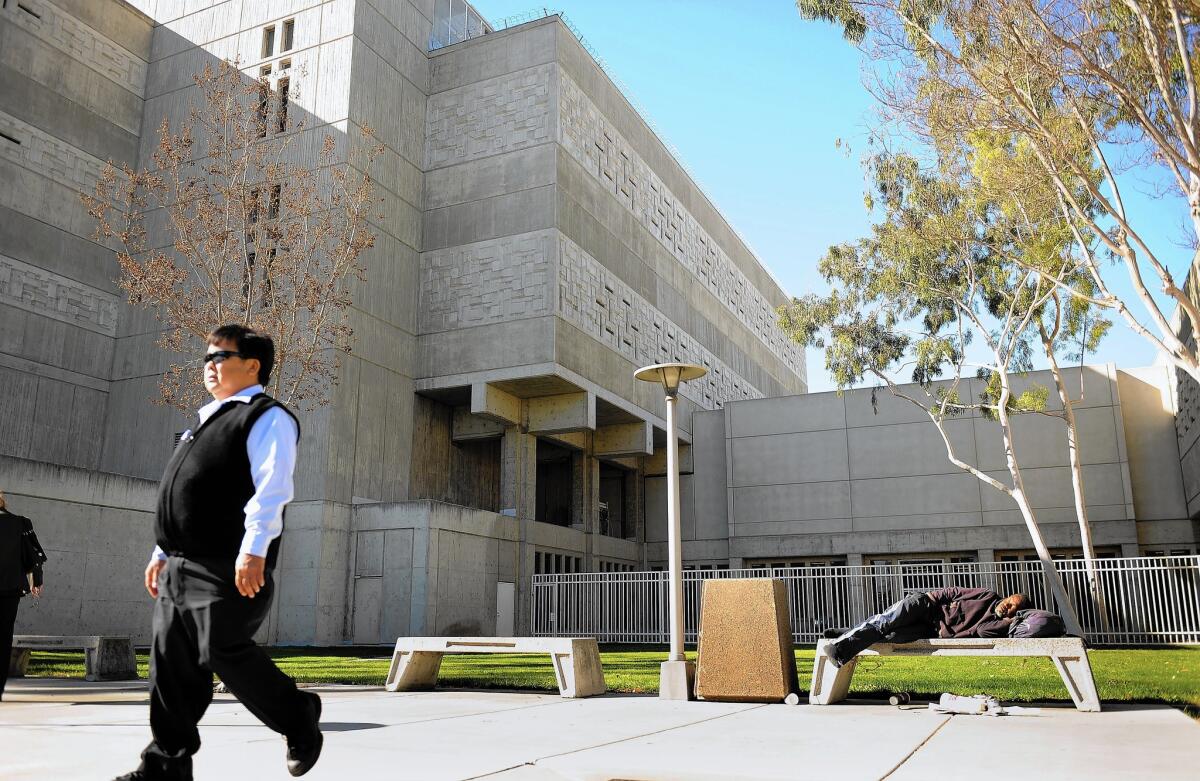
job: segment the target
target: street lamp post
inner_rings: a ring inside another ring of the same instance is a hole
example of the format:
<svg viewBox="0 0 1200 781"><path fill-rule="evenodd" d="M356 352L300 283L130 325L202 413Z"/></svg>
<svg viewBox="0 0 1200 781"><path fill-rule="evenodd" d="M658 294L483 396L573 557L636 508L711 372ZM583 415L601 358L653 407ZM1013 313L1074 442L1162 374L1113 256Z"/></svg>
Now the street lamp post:
<svg viewBox="0 0 1200 781"><path fill-rule="evenodd" d="M680 384L703 376L707 370L702 366L680 363L667 363L644 367L635 372L635 379L662 384L666 397L667 445L667 476L670 648L668 660L661 664L659 694L660 699L688 700L691 688L690 682L694 677L694 665L686 661L684 650L684 628L679 486L678 435L676 416L676 398Z"/></svg>

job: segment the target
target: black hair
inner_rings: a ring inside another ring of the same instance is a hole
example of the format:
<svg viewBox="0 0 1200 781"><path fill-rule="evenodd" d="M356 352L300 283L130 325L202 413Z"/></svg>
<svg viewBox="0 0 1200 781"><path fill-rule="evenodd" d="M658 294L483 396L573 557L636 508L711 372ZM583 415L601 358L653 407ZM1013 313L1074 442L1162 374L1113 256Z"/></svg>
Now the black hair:
<svg viewBox="0 0 1200 781"><path fill-rule="evenodd" d="M271 337L240 324L227 324L214 329L208 336L207 343L212 345L222 342L232 342L243 359L257 359L259 363L258 382L265 387L269 382L275 359L275 347Z"/></svg>

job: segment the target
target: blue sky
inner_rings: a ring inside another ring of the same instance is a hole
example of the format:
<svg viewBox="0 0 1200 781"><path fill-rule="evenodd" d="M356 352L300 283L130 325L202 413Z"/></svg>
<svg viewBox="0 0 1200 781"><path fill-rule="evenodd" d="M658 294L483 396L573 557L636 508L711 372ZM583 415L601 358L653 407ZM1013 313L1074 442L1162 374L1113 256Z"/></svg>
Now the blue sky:
<svg viewBox="0 0 1200 781"><path fill-rule="evenodd" d="M558 8L568 17L729 221L792 295L822 289L815 265L828 246L866 235L871 222L863 204L863 181L859 161L873 104L862 83L862 57L830 25L802 22L790 0L562 0ZM1177 245L1185 204L1137 194L1150 188L1128 181L1125 195L1135 224L1152 226L1153 248L1181 280L1192 252ZM1126 368L1155 363L1154 347L1119 322L1088 363L1112 362ZM476 0L475 7L492 22L531 10L526 0ZM810 391L832 390L821 353L809 350L808 375ZM1120 294L1130 294L1122 272L1113 288ZM850 154L834 146L838 138L850 144Z"/></svg>

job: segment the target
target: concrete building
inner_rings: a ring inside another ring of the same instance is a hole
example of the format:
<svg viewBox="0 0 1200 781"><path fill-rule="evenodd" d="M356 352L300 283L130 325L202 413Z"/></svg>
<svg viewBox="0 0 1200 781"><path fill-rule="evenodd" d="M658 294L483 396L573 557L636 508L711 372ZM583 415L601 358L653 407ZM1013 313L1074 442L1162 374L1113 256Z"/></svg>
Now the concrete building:
<svg viewBox="0 0 1200 781"><path fill-rule="evenodd" d="M21 629L55 633L126 632L145 640L149 625L140 574L148 551L155 482L187 418L150 402L169 359L153 346L161 325L120 298L112 249L96 242L80 199L108 158L147 166L160 120L185 116L193 74L217 58L237 58L248 75L294 79L289 101L314 141L331 134L349 156L363 124L375 128L386 149L374 172L384 205L350 316L357 339L329 405L304 414L301 459L278 570L278 597L263 639L290 644L379 643L403 634L506 634L526 627L532 573L627 570L659 566L665 558L664 404L660 392L632 378L636 367L674 359L704 364L710 373L683 390L685 556L692 567L883 557L1021 555L1029 547L1013 511L940 461L923 424L885 399L875 415L863 393L807 395L804 354L777 329L773 311L787 295L567 27L553 16L497 32L460 0L136 0L21 0L0 9L0 352L0 483L17 511L33 516L51 557L48 596L21 611ZM1095 366L1086 370L1090 498L1100 544L1122 554L1195 546L1165 370L1126 372ZM1064 512L1061 444L1045 426L1029 431L1039 503L1056 547L1077 546ZM956 420L964 442L994 466L995 433L984 421Z"/></svg>

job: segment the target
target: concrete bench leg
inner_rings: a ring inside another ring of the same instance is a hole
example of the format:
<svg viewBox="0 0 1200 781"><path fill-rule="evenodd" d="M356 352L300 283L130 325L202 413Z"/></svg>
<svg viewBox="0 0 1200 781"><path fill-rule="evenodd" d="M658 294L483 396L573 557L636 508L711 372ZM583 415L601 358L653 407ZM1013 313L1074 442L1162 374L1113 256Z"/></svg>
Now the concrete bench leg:
<svg viewBox="0 0 1200 781"><path fill-rule="evenodd" d="M568 698L586 697L605 693L607 689L596 640L591 639L573 641L571 653L552 653L551 656L561 697Z"/></svg>
<svg viewBox="0 0 1200 781"><path fill-rule="evenodd" d="M435 686L443 655L441 652L409 651L397 648L394 652L385 686L387 691L415 691L432 690Z"/></svg>
<svg viewBox="0 0 1200 781"><path fill-rule="evenodd" d="M1082 712L1101 712L1101 706L1086 650L1082 650L1079 656L1051 656L1053 661L1077 709Z"/></svg>
<svg viewBox="0 0 1200 781"><path fill-rule="evenodd" d="M825 650L831 640L818 640L813 667L813 673L810 689L809 703L816 705L827 705L836 703L846 698L857 662L857 656L838 668L834 666Z"/></svg>
<svg viewBox="0 0 1200 781"><path fill-rule="evenodd" d="M85 648L85 680L92 681L131 680L137 678L136 658L130 638L101 638L96 648Z"/></svg>
<svg viewBox="0 0 1200 781"><path fill-rule="evenodd" d="M13 648L9 659L8 678L23 678L26 673L31 654L30 649Z"/></svg>

